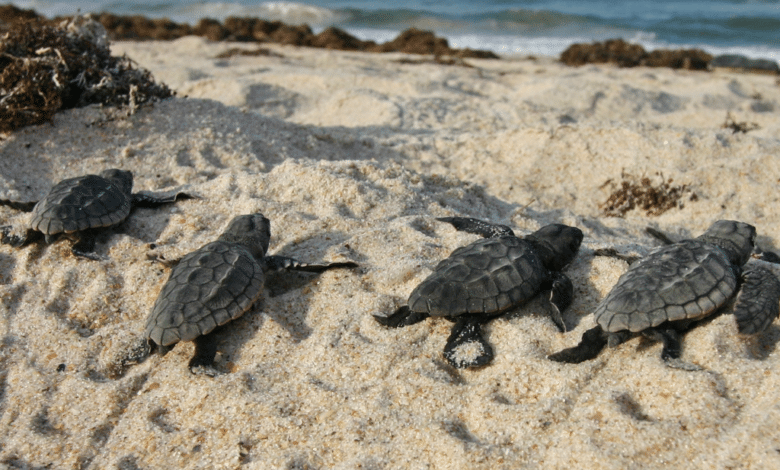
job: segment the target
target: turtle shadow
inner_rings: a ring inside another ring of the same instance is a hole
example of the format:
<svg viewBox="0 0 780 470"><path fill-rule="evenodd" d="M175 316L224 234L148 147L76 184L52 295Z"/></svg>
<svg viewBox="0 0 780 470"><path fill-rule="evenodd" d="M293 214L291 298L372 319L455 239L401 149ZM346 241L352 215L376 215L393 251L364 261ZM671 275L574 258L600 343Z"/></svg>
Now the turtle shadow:
<svg viewBox="0 0 780 470"><path fill-rule="evenodd" d="M763 361L767 359L777 348L778 343L780 343L780 327L772 323L766 330L758 334L744 338L745 348L750 358Z"/></svg>
<svg viewBox="0 0 780 470"><path fill-rule="evenodd" d="M584 318L592 314L599 303L604 297L600 292L595 283L590 280L590 273L594 271L593 262L596 258L594 251L581 248L578 256L570 266L564 271L574 284L574 291L572 304L560 314L566 330L561 334L566 334L576 329ZM553 312L553 308L548 301L545 305L549 316ZM549 295L543 291L542 295Z"/></svg>
<svg viewBox="0 0 780 470"><path fill-rule="evenodd" d="M217 328L214 333L219 346L218 350L222 355L222 362L235 362L241 358L241 352L247 343L254 340L262 329L265 321L270 319L283 328L294 343L301 343L311 336L313 329L307 325L306 319L310 310L310 296L306 295L297 296L301 305L300 311L289 314L273 309L271 300L292 292L304 289L325 273L311 273L281 270L283 271L268 272L263 291L263 297L259 300L241 317ZM300 259L295 253L301 251L301 245L311 241L311 239L294 245L297 249L285 246L270 255L275 256L287 256L309 264L328 263L328 259ZM321 252L329 247L349 238L341 232L328 232L315 238L329 238L328 246L321 245ZM352 256L337 261L353 261Z"/></svg>
<svg viewBox="0 0 780 470"><path fill-rule="evenodd" d="M14 138L3 140L0 149L0 160L15 163L11 165L5 165L2 170L2 176L4 187L16 190L18 195L10 198L5 194L0 194L1 199L25 202L39 201L59 179L61 167L53 164L56 160L47 161L46 159L33 157L41 151L41 147L50 145L48 141L40 139L41 126L32 126L25 128L21 128L14 132ZM53 127L46 125L46 132L50 132Z"/></svg>
<svg viewBox="0 0 780 470"><path fill-rule="evenodd" d="M73 296L69 295L63 293L74 289L81 282L75 269L70 269L64 272L63 288L58 292L52 292L52 297L45 302L43 310L46 314L57 320L61 325L77 334L82 338L88 338L94 334L94 330L70 317L69 313L72 312L72 302Z"/></svg>
<svg viewBox="0 0 780 470"><path fill-rule="evenodd" d="M340 231L330 231L328 232L321 232L310 238L296 243L289 243L278 248L273 253L269 253L270 256L279 256L292 258L307 264L325 264L333 262L345 262L349 261L357 263L365 262L367 258L353 249L347 242L352 236ZM265 288L269 298L279 297L293 290L300 290L322 274L310 273L291 270L281 270L267 273ZM332 255L328 257L321 255L315 259L302 259L297 253L307 251L325 254L328 249L340 245L343 256L337 256L334 260Z"/></svg>
<svg viewBox="0 0 780 470"><path fill-rule="evenodd" d="M10 285L13 281L13 274L16 267L16 257L5 254L0 254L0 285Z"/></svg>
<svg viewBox="0 0 780 470"><path fill-rule="evenodd" d="M166 230L171 222L171 213L166 209L172 207L183 208L182 203L189 199L181 199L174 202L162 205L158 208L148 208L142 207L134 208L128 217L117 225L100 230L96 237L96 246L105 246L114 235L123 234L128 236L145 244L155 243L162 233ZM176 190L153 192L156 196L163 196L182 191ZM143 191L144 194L152 194L148 191ZM197 200L195 196L192 200Z"/></svg>

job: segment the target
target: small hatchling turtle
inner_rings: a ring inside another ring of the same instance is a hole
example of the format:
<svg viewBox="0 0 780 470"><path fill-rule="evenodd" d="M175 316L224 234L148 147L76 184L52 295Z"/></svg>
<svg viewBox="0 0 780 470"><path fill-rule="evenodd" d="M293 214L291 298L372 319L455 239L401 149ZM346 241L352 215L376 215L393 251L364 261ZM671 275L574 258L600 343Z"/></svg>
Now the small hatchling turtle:
<svg viewBox="0 0 780 470"><path fill-rule="evenodd" d="M305 264L294 259L280 256L266 256L270 238L270 221L261 213L235 217L218 239L188 254L175 264L153 307L146 323L143 345L135 350L128 362L141 362L152 350L164 355L179 341L194 341L196 348L194 356L189 364L190 370L197 374L217 375L213 365L217 347L213 332L216 328L241 316L261 297L267 272L284 269L318 273L335 268L352 268L358 266L352 262L341 262L326 264Z"/></svg>
<svg viewBox="0 0 780 470"><path fill-rule="evenodd" d="M61 234L76 239L71 249L74 255L95 260L102 259L94 252L95 232L99 229L118 224L127 218L133 208L140 207L153 207L191 197L183 192L163 197L132 192L133 178L132 172L116 169L108 169L97 175L87 175L63 180L58 183L38 202L23 202L0 200L0 204L31 213L29 225L23 235L12 235L10 226L0 227L2 234L1 242L16 247L24 246L43 237L46 243L53 243Z"/></svg>
<svg viewBox="0 0 780 470"><path fill-rule="evenodd" d="M741 290L735 304L734 310L740 334L753 334L763 330L778 316L780 297L780 283L770 270L752 264L742 271L753 251L756 231L752 225L735 221L721 220L716 222L701 236L657 248L644 257L630 264L628 271L621 276L611 291L597 306L594 313L597 326L585 332L580 343L576 346L551 355L550 359L560 362L577 363L596 357L605 345L616 346L638 333L663 342L662 358L668 366L695 371L701 367L681 361L681 333L690 328L694 322L716 312Z"/></svg>
<svg viewBox="0 0 780 470"><path fill-rule="evenodd" d="M414 289L409 298L408 303L389 316L374 316L380 324L390 327L400 327L414 324L430 317L443 317L455 322L444 350L444 356L451 365L458 368L483 366L492 361L493 349L482 336L480 325L530 300L542 291L551 290L552 319L561 331L566 330L560 314L571 302L573 287L571 282L561 271L575 257L584 236L578 228L557 224L548 225L523 238L517 237L509 227L471 218L449 217L436 220L450 223L458 230L480 235L484 238L458 249L436 266L433 273Z"/></svg>

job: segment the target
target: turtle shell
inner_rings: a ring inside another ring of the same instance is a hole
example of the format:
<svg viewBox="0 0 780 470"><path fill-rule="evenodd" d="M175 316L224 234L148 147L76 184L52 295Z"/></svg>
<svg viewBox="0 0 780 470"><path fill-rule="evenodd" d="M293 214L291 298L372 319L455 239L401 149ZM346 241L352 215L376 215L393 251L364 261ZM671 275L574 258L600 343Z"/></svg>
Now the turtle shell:
<svg viewBox="0 0 780 470"><path fill-rule="evenodd" d="M637 332L671 321L701 318L712 313L722 306L736 291L739 268L732 265L722 249L696 240L687 240L677 244L661 247L630 266L629 270L621 276L611 291L596 308L594 315L597 323L607 332L616 332L626 330Z"/></svg>
<svg viewBox="0 0 780 470"><path fill-rule="evenodd" d="M129 215L131 208L131 197L120 186L108 179L95 175L87 175L61 181L54 186L44 198L35 205L32 212L30 227L47 235L62 233L70 233L92 228L106 227L119 223Z"/></svg>
<svg viewBox="0 0 780 470"><path fill-rule="evenodd" d="M241 316L261 296L264 283L264 274L261 266L243 246L216 240L185 256L172 271L168 280L161 290L146 324L145 337L160 346L169 346L180 341L190 341L213 330L217 327Z"/></svg>
<svg viewBox="0 0 780 470"><path fill-rule="evenodd" d="M549 274L529 243L516 237L501 237L481 239L456 250L447 258L439 263L432 274L421 283L410 295L408 304L411 311L427 313L432 316L455 317L463 315L493 316L529 300L537 294Z"/></svg>

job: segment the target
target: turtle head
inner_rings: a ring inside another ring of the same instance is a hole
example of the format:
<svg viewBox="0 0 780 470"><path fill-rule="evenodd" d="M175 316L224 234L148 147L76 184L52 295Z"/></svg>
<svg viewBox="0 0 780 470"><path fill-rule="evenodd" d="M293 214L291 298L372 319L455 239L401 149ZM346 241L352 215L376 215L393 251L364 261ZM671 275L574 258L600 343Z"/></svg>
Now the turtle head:
<svg viewBox="0 0 780 470"><path fill-rule="evenodd" d="M756 231L755 227L749 224L741 222L726 220L719 220L712 224L706 232L696 239L718 246L727 254L731 263L738 266L742 266L746 263L753 251L756 235Z"/></svg>
<svg viewBox="0 0 780 470"><path fill-rule="evenodd" d="M131 193L133 184L133 177L132 172L118 169L108 169L100 173L100 176L109 180L120 188L124 193L129 194Z"/></svg>
<svg viewBox="0 0 780 470"><path fill-rule="evenodd" d="M545 267L553 271L560 271L573 260L577 253L583 238L583 234L581 230L575 227L559 224L549 224L524 238L532 244Z"/></svg>
<svg viewBox="0 0 780 470"><path fill-rule="evenodd" d="M238 216L232 219L228 226L218 239L220 241L239 244L247 248L254 257L259 259L263 257L268 250L270 239L270 221L261 213Z"/></svg>

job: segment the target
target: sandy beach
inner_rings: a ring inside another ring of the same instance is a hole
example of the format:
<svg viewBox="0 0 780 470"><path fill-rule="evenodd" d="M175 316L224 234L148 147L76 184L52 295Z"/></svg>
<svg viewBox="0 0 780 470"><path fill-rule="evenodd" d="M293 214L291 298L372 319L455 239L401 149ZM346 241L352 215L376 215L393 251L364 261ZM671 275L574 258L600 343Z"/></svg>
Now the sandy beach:
<svg viewBox="0 0 780 470"><path fill-rule="evenodd" d="M574 344L594 323L592 311L628 267L625 262L592 254L604 246L640 256L659 244L644 231L650 225L677 239L699 236L715 219L735 219L756 225L760 249L780 250L780 162L780 83L773 75L588 65L574 69L547 57L468 58L446 66L427 56L334 51L287 46L211 42L193 35L169 42L121 42L110 45L113 55L126 54L178 94L133 113L96 106L57 113L51 124L22 128L0 139L0 199L35 201L60 179L118 167L135 173L135 191L185 190L199 197L156 209L142 209L97 239L102 262L72 257L68 241L17 249L0 245L0 468L113 469L255 469L780 468L780 323L754 338L739 337L730 309L685 335L683 358L704 368L697 372L668 369L660 359L661 344L637 338L579 365L554 363L546 356ZM405 303L411 291L452 251L477 239L435 219L447 216L475 217L510 226L523 236L551 222L575 225L586 233L579 255L565 271L574 283L575 300L563 316L569 331L561 334L548 316L547 304L539 298L486 325L485 333L497 356L492 364L474 371L451 368L441 354L452 323L434 319L394 331L378 325L371 314L388 314ZM272 221L271 252L308 261L355 261L361 267L312 275L279 273L269 281L263 301L222 331L217 366L224 373L214 378L192 375L186 366L194 349L190 342L121 372L118 364L143 331L147 316L170 270L150 257L178 258L217 238L233 216L261 211ZM644 187L674 195L668 207L629 208L619 189ZM29 216L2 206L1 225L23 226Z"/></svg>

